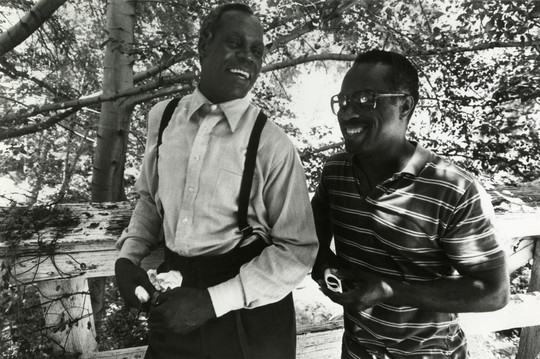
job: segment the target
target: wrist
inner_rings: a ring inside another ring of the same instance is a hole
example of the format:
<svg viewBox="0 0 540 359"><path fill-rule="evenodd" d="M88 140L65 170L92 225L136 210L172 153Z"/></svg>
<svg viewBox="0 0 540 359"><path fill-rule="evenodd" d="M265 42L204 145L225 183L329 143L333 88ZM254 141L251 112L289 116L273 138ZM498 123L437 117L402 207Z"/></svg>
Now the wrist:
<svg viewBox="0 0 540 359"><path fill-rule="evenodd" d="M219 317L231 311L244 308L244 296L241 282L238 276L237 277L207 289L209 294L216 317Z"/></svg>

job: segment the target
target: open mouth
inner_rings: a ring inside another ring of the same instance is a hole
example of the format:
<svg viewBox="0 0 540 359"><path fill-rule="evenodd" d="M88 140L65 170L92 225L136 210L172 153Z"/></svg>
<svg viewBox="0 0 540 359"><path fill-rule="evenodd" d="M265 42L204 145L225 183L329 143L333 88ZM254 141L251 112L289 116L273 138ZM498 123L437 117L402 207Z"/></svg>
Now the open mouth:
<svg viewBox="0 0 540 359"><path fill-rule="evenodd" d="M367 131L367 126L359 126L355 127L345 127L343 128L345 136L348 138L353 138L358 136L362 134Z"/></svg>
<svg viewBox="0 0 540 359"><path fill-rule="evenodd" d="M249 80L250 78L250 73L246 71L241 69L233 68L234 69L229 69L230 72L241 78L245 80Z"/></svg>
<svg viewBox="0 0 540 359"><path fill-rule="evenodd" d="M359 134L365 130L364 126L359 128L347 128L346 131L348 135L353 136Z"/></svg>

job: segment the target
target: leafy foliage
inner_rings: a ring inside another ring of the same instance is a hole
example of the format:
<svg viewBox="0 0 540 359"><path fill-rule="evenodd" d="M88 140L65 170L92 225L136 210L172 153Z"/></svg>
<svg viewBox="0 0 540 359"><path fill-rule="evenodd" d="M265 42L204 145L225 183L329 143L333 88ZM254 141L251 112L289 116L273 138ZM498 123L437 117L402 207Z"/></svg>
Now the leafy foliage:
<svg viewBox="0 0 540 359"><path fill-rule="evenodd" d="M97 327L99 350L104 351L146 345L147 343L148 327L144 316L137 317L137 314L127 308L119 294L114 277L106 280L105 297L105 301L107 304L104 317Z"/></svg>

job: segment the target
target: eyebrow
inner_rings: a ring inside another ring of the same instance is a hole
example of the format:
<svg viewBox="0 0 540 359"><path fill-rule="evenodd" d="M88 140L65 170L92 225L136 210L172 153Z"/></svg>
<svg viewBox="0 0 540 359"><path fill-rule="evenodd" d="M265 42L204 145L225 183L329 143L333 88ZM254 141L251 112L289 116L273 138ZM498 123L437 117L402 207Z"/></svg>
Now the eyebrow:
<svg viewBox="0 0 540 359"><path fill-rule="evenodd" d="M245 36L246 35L242 33L237 31L238 30L228 30L230 31L223 32L223 36L236 36L244 38ZM259 42L262 44L264 44L264 39Z"/></svg>

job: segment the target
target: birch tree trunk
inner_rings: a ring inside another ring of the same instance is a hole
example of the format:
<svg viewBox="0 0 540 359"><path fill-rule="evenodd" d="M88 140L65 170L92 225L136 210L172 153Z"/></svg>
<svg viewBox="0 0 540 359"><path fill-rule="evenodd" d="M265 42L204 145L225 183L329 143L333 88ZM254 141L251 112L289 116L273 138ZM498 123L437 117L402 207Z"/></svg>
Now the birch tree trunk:
<svg viewBox="0 0 540 359"><path fill-rule="evenodd" d="M113 202L125 200L123 177L131 114L133 105L129 102L120 99L115 101L109 101L102 103L100 119L97 134L97 144L95 149L91 199L95 202ZM105 96L133 87L133 74L131 54L134 38L135 10L135 1L109 0L107 10L107 24L108 38L105 51L103 85L103 92Z"/></svg>
<svg viewBox="0 0 540 359"><path fill-rule="evenodd" d="M91 197L92 202L114 202L126 200L123 177L133 102L126 102L124 98L113 101L102 102L100 120L98 126L92 178ZM135 11L136 1L114 0L109 0L107 4L107 28L108 36L105 52L103 82L103 95L113 94L133 87L133 73L131 56L134 39ZM95 278L88 281L91 296L94 318L98 324L103 316L105 283L105 278Z"/></svg>

